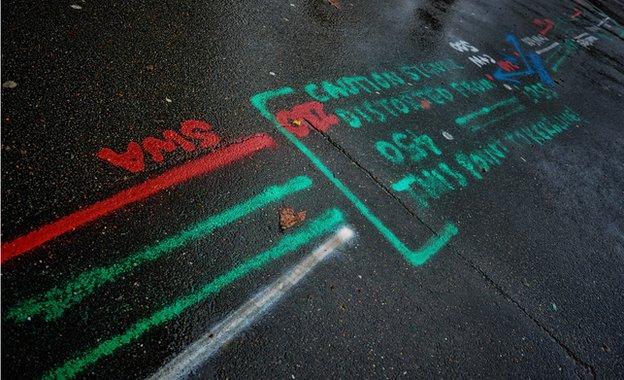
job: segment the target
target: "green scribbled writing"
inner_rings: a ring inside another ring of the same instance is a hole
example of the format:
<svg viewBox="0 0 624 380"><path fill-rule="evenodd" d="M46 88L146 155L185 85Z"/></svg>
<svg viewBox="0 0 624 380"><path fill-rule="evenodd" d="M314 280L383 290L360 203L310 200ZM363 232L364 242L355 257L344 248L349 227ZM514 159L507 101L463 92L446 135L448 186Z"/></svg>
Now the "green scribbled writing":
<svg viewBox="0 0 624 380"><path fill-rule="evenodd" d="M540 100L551 100L559 97L556 91L540 82L532 84L525 85L523 89L523 94L532 100L536 104L540 102Z"/></svg>
<svg viewBox="0 0 624 380"><path fill-rule="evenodd" d="M440 149L428 135L416 135L412 130L406 130L403 132L394 132L391 136L392 142L383 140L377 141L375 147L379 154L386 159L395 164L405 164L418 162L428 157L430 152L437 156L442 154Z"/></svg>
<svg viewBox="0 0 624 380"><path fill-rule="evenodd" d="M462 81L454 82L448 87L442 85L434 86L425 86L416 89L403 91L395 96L365 100L356 104L345 105L335 109L334 112L348 127L359 128L366 124L382 124L393 118L428 109L432 106L443 106L455 101L457 92L463 97L478 96L497 87L492 82L484 83L480 80L475 81Z"/></svg>
<svg viewBox="0 0 624 380"><path fill-rule="evenodd" d="M335 80L325 80L318 82L309 82L303 86L304 92L314 99L320 102L327 102L334 99L347 98L365 93L366 94L380 93L388 89L401 87L424 78L436 77L452 70L463 69L464 67L450 59L426 63L407 65L400 66L399 73L395 71L372 72L366 76L359 75L347 76L343 76Z"/></svg>
<svg viewBox="0 0 624 380"><path fill-rule="evenodd" d="M441 160L435 164L416 173L410 173L405 175L391 186L394 191L407 194L416 202L419 208L423 209L430 206L429 199L439 199L442 195L469 186L469 178L479 181L483 179L484 174L501 165L508 156L510 148L536 144L542 145L570 128L570 126L580 121L579 115L566 107L562 112L554 116L543 116L528 127L519 128L505 133L501 138L489 140L484 146L466 153L461 151L454 153L454 163Z"/></svg>

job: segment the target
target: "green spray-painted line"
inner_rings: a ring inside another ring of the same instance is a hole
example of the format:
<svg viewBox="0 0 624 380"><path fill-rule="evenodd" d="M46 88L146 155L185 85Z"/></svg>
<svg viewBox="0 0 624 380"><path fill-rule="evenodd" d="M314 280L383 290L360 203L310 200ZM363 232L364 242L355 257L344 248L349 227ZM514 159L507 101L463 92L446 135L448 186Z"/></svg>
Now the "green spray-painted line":
<svg viewBox="0 0 624 380"><path fill-rule="evenodd" d="M560 58L555 62L551 68L553 72L557 72L561 64L577 49L578 45L575 41L571 40L567 40L565 43L565 50L562 54Z"/></svg>
<svg viewBox="0 0 624 380"><path fill-rule="evenodd" d="M470 132L475 132L495 123L499 122L515 114L523 111L526 109L523 105L519 105L510 111L506 112L506 113L487 122L482 124L477 124L470 127Z"/></svg>
<svg viewBox="0 0 624 380"><path fill-rule="evenodd" d="M191 241L207 236L216 230L236 221L255 211L271 203L278 201L291 194L309 188L312 184L312 180L304 175L294 178L282 185L276 185L265 188L261 193L218 214L211 216L188 229L178 234L146 248L112 265L105 267L100 267L84 272L63 286L53 288L44 293L21 302L7 313L7 318L19 321L23 321L35 315L42 314L47 322L61 317L66 310L78 303L101 286L114 280L120 276L147 262L155 260L187 244Z"/></svg>
<svg viewBox="0 0 624 380"><path fill-rule="evenodd" d="M559 51L558 50L562 48L562 46L560 43L559 45L552 49L552 50L546 59L543 60L545 64L546 63L550 63L550 62L557 54L555 53Z"/></svg>
<svg viewBox="0 0 624 380"><path fill-rule="evenodd" d="M515 96L510 98L503 100L489 106L485 106L478 110L462 116L457 117L455 120L456 124L462 126L466 124L472 120L478 117L486 115L501 107L518 102L518 100Z"/></svg>
<svg viewBox="0 0 624 380"><path fill-rule="evenodd" d="M451 238L458 234L459 231L457 226L448 222L437 234L429 238L421 250L421 254L430 257L432 256L441 249L449 242Z"/></svg>
<svg viewBox="0 0 624 380"><path fill-rule="evenodd" d="M251 272L262 268L274 261L288 254L297 250L314 239L334 230L340 224L344 222L343 213L337 209L330 209L314 220L292 233L284 237L275 245L269 249L240 264L229 271L217 277L196 291L186 296L180 298L146 318L140 320L133 325L123 333L115 336L99 344L44 375L44 379L66 379L73 378L80 373L88 366L111 354L121 347L139 338L150 329L173 319L190 307L221 291L225 287L246 276Z"/></svg>
<svg viewBox="0 0 624 380"><path fill-rule="evenodd" d="M430 253L426 246L418 250L412 250L403 243L347 186L333 174L333 172L304 144L295 136L284 128L267 108L268 101L274 98L292 94L295 91L290 87L284 87L274 90L270 90L253 95L250 100L252 105L268 120L276 127L278 131L315 165L317 169L323 173L329 181L339 189L343 194L356 208L384 237L409 263L416 266L424 264L436 251ZM447 223L447 225L452 225L452 223Z"/></svg>

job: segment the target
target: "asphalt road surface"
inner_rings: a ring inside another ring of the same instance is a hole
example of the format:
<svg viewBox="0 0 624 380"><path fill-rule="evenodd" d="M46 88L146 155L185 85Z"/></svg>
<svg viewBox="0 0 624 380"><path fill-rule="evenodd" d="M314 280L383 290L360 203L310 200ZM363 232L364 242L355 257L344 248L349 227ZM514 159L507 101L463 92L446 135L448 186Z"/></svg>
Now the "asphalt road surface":
<svg viewBox="0 0 624 380"><path fill-rule="evenodd" d="M66 1L7 0L2 5L2 378L411 378L422 377L623 378L624 372L624 43L623 11L614 3L605 8L585 1L345 1Z"/></svg>

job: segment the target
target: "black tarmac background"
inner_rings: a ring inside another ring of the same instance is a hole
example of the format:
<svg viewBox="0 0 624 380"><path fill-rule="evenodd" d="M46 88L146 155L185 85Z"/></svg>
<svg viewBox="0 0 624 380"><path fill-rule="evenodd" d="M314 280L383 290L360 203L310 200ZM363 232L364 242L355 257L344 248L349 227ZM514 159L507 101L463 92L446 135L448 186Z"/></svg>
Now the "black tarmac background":
<svg viewBox="0 0 624 380"><path fill-rule="evenodd" d="M624 136L622 132L624 80L622 69L624 46L616 31L587 49L580 49L554 75L558 100L533 106L497 128L504 129L529 125L539 114L556 112L565 104L580 114L583 122L543 146L518 148L482 181L433 201L430 208L421 212L409 197L392 198L378 183L389 185L406 171L390 167L374 150L373 142L408 127L431 136L445 152L476 149L483 140L455 128L453 118L510 95L500 84L493 93L354 130L342 123L330 131L331 142L316 132L304 141L409 245L417 248L449 219L457 224L461 233L423 267L411 267L314 167L249 104L250 96L264 90L392 69L404 64L452 58L466 68L436 81L483 78L485 72L449 46L449 42L463 38L486 52L505 52L508 31L520 37L536 34L533 18L566 18L579 8L588 26L603 18L595 7L574 2L396 1L339 2L340 9L324 1L244 2L90 2L46 3L29 1L2 3L2 82L15 81L18 87L2 89L2 240L10 240L202 154L177 152L160 165L148 164L144 173L129 175L94 156L103 145L123 150L129 141L157 135L187 119L207 119L226 143L259 131L272 134L279 146L164 192L64 236L2 266L2 311L94 267L107 265L259 192L265 187L305 173L315 181L311 191L289 197L285 204L307 211L310 219L331 207L341 207L358 235L354 242L319 267L281 303L204 365L197 377L263 378L464 376L469 377L621 377L624 373L624 267ZM151 313L271 245L281 237L275 205L151 264L145 265L71 309L56 323L2 321L2 376L8 378L36 378ZM95 378L142 378L150 374L315 247L316 243L249 277L88 368L82 375ZM310 99L299 94L288 99L290 106ZM554 41L564 37L556 27L549 36ZM453 133L452 142L441 137L442 130Z"/></svg>

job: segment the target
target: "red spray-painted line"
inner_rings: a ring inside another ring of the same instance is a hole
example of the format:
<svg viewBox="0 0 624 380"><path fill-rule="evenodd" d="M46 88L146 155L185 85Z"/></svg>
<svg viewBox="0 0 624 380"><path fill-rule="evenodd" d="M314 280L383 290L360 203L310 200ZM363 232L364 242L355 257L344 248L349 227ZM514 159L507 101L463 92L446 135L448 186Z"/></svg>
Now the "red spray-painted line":
<svg viewBox="0 0 624 380"><path fill-rule="evenodd" d="M151 179L122 191L106 199L90 205L18 238L2 245L1 264L29 251L63 234L104 216L132 203L142 200L163 190L187 181L193 178L210 172L232 163L263 149L275 146L273 138L266 134L256 134L242 141L226 146L197 159L169 170Z"/></svg>

